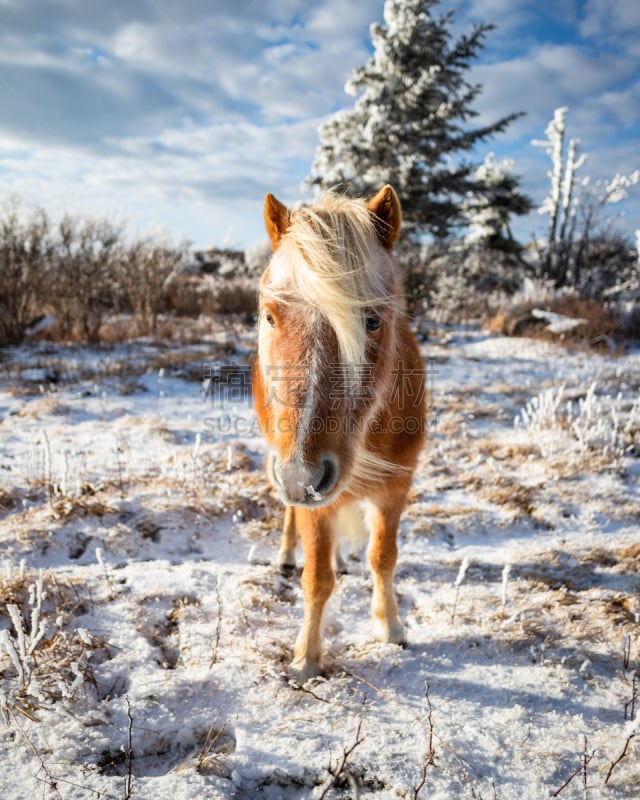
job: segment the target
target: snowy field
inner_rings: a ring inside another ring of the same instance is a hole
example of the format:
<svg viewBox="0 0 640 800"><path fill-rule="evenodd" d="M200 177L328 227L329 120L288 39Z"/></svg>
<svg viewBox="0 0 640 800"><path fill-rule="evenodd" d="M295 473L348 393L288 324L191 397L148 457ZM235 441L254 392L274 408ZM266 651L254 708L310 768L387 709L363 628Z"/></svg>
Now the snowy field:
<svg viewBox="0 0 640 800"><path fill-rule="evenodd" d="M640 797L640 574L640 352L603 356L529 340L489 337L478 329L433 329L422 345L433 391L433 425L401 528L396 588L408 635L407 648L373 643L369 616L370 582L363 553L353 554L330 602L325 633L327 676L300 686L288 680L286 671L303 610L298 574L283 578L273 566L283 512L263 477L264 448L253 419L244 367L254 347L253 330L228 320L200 346L145 341L102 350L43 344L6 350L0 355L0 797L6 800L49 798L136 798L156 800L207 798L418 798L422 800Z"/></svg>

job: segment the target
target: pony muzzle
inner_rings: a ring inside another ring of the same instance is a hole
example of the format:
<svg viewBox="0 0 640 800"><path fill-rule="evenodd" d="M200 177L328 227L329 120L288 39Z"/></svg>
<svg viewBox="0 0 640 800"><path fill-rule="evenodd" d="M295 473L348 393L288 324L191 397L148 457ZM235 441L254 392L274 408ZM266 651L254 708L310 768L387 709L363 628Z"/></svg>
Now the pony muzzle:
<svg viewBox="0 0 640 800"><path fill-rule="evenodd" d="M296 459L281 463L277 455L271 454L269 469L272 481L277 489L282 500L288 505L302 506L311 508L326 505L334 499L339 476L338 463L336 457L331 454L324 454L317 462L312 464Z"/></svg>

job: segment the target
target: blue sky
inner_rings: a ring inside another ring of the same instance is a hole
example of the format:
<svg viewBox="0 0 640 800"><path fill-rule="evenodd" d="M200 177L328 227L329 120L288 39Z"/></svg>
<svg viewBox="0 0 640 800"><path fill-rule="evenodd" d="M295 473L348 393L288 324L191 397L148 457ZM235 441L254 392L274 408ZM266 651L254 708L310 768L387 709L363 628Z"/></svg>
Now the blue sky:
<svg viewBox="0 0 640 800"><path fill-rule="evenodd" d="M307 0L110 0L0 0L0 202L16 193L27 206L40 204L54 216L64 211L105 215L126 223L131 232L146 234L158 226L197 245L246 247L264 239L261 214L264 192L271 191L290 204L303 198L301 186L311 167L319 125L333 112L354 103L342 90L350 69L366 62L370 52L369 23L382 20L383 0L324 0L310 4ZM580 174L596 179L640 168L640 4L635 0L558 0L545 4L522 0L441 0L440 12L455 9L454 32L461 33L478 21L497 25L468 78L485 86L476 106L481 124L518 110L528 113L474 155L480 163L488 151L513 159L524 190L541 204L548 187L548 157L530 141L541 138L556 106L568 106L568 135L578 137L589 157ZM640 224L640 186L622 208L626 214L615 223L631 237ZM544 218L534 214L517 226L519 236L544 232Z"/></svg>

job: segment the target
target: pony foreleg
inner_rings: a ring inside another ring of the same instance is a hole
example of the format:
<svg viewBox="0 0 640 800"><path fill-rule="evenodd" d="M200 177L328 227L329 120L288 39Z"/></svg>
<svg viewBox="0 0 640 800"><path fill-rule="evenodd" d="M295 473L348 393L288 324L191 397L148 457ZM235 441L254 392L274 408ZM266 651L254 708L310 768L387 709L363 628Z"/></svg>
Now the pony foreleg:
<svg viewBox="0 0 640 800"><path fill-rule="evenodd" d="M303 681L321 674L322 668L322 619L325 606L333 590L335 578L332 562L334 549L332 520L326 513L300 508L296 508L296 519L305 557L305 563L301 580L304 597L304 614L302 628L297 638L294 650L294 658L290 670L293 676Z"/></svg>
<svg viewBox="0 0 640 800"><path fill-rule="evenodd" d="M281 572L286 575L291 573L295 569L296 563L296 549L298 537L296 527L294 506L286 506L285 511L284 524L280 539L279 550L277 558L277 565ZM348 571L346 562L341 554L340 545L340 539L336 535L334 546L333 566L336 573L344 574Z"/></svg>
<svg viewBox="0 0 640 800"><path fill-rule="evenodd" d="M294 506L287 506L285 509L284 525L280 540L280 547L278 555L277 564L281 571L285 573L290 572L295 568L296 562L296 550L297 540L295 510Z"/></svg>
<svg viewBox="0 0 640 800"><path fill-rule="evenodd" d="M405 630L399 619L393 584L394 571L397 561L397 531L400 515L404 506L405 496L404 493L386 499L382 505L374 505L371 511L371 537L368 555L373 577L372 611L375 638L379 641L402 644L405 640Z"/></svg>

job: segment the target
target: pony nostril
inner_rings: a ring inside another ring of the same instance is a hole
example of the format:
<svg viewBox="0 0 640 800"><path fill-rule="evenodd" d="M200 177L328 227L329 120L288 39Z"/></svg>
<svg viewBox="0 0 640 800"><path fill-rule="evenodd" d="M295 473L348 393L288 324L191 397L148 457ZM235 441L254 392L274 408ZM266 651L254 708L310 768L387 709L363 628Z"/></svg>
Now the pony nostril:
<svg viewBox="0 0 640 800"><path fill-rule="evenodd" d="M335 463L333 460L324 458L321 463L322 471L320 479L315 488L315 489L318 494L325 495L334 487L337 475L337 468Z"/></svg>
<svg viewBox="0 0 640 800"><path fill-rule="evenodd" d="M314 465L302 462L296 459L282 463L276 454L272 454L268 461L269 473L272 481L279 491L283 500L289 505L316 506L330 502L331 495L337 484L339 475L337 459L326 456Z"/></svg>

